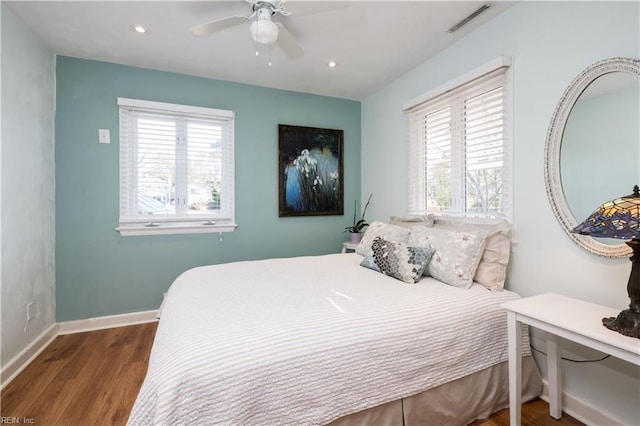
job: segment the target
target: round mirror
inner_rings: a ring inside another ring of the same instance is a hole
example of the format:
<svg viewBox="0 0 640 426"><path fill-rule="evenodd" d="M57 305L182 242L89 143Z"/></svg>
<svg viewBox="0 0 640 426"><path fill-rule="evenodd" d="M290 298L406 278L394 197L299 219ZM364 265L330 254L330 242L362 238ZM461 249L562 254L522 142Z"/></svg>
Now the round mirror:
<svg viewBox="0 0 640 426"><path fill-rule="evenodd" d="M598 239L571 233L572 229L604 202L630 193L634 185L640 183L640 61L635 59L613 58L594 64L581 73L566 90L555 110L548 133L545 150L545 182L548 196L555 214L566 233L578 244L592 253L608 257L627 257L631 251L621 240L607 239Z"/></svg>

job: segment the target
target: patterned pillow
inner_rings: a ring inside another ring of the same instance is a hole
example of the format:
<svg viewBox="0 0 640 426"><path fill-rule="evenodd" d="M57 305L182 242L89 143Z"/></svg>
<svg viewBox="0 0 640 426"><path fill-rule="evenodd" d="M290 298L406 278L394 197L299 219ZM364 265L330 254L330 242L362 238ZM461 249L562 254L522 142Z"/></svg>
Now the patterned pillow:
<svg viewBox="0 0 640 426"><path fill-rule="evenodd" d="M456 231L487 231L486 245L473 280L481 284L490 290L495 291L499 291L503 289L505 284L507 268L510 256L511 244L511 225L505 220L494 218L474 218L460 217L438 216L433 226L435 228L446 229Z"/></svg>
<svg viewBox="0 0 640 426"><path fill-rule="evenodd" d="M362 261L361 260L360 266L367 267L365 268L371 269L377 272L381 272L375 261L374 255L372 250L369 250L369 251L366 256L365 255Z"/></svg>
<svg viewBox="0 0 640 426"><path fill-rule="evenodd" d="M409 236L409 230L401 227L388 224L379 221L375 221L370 224L356 249L356 253L365 256L371 249L371 244L376 237L381 237L388 241L396 243L406 243Z"/></svg>
<svg viewBox="0 0 640 426"><path fill-rule="evenodd" d="M487 233L482 231L455 231L417 226L412 229L408 245L418 247L431 247L435 252L428 266L428 273L433 277L445 283L456 287L469 288L473 282L474 275L484 251Z"/></svg>
<svg viewBox="0 0 640 426"><path fill-rule="evenodd" d="M372 243L372 251L375 262L381 273L392 277L407 283L416 284L422 277L423 271L429 262L433 254L433 250L428 247L410 247L400 243L393 243L385 240L380 237L376 237Z"/></svg>

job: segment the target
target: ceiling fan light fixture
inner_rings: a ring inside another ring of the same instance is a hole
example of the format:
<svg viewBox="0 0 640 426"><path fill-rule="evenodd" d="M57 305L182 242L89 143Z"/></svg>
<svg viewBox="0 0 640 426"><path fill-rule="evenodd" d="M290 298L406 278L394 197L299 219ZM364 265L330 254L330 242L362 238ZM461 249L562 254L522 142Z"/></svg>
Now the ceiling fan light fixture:
<svg viewBox="0 0 640 426"><path fill-rule="evenodd" d="M279 32L277 25L269 19L261 19L251 23L250 30L253 40L259 43L267 45L273 44L277 41Z"/></svg>
<svg viewBox="0 0 640 426"><path fill-rule="evenodd" d="M280 48L287 57L291 59L296 59L303 56L304 52L295 38L280 22L274 22L271 17L290 16L291 14L285 7L285 0L246 0L252 9L252 13L246 16L240 15L231 16L191 27L191 33L196 36L204 36L210 34L243 24L249 24L250 35L255 43L256 55L259 55L260 44L270 46L277 42Z"/></svg>

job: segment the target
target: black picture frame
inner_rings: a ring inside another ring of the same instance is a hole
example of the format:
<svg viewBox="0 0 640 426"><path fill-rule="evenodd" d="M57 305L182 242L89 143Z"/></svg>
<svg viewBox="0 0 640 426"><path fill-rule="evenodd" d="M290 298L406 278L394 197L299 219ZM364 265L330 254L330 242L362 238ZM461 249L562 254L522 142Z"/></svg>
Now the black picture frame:
<svg viewBox="0 0 640 426"><path fill-rule="evenodd" d="M344 215L344 209L343 140L345 131L279 124L278 166L279 202L279 217L333 215Z"/></svg>

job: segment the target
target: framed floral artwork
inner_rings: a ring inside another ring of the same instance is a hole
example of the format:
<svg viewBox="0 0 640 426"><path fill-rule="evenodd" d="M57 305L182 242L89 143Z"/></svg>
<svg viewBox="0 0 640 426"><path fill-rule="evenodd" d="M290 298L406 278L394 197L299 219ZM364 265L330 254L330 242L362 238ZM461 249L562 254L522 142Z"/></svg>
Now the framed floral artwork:
<svg viewBox="0 0 640 426"><path fill-rule="evenodd" d="M285 125L280 124L279 129L279 159L278 168L279 190L279 217L322 215L344 215L343 198L343 130L337 130Z"/></svg>

